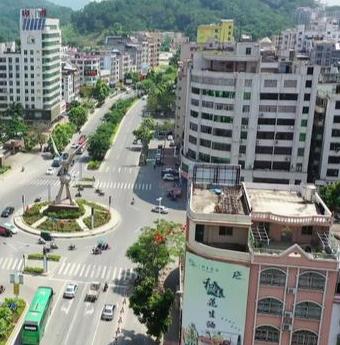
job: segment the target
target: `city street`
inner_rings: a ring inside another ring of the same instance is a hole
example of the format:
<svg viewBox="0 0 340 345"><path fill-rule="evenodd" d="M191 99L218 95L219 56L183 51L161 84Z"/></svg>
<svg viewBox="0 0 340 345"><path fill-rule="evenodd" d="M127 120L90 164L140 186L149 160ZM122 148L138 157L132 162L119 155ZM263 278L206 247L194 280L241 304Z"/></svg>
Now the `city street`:
<svg viewBox="0 0 340 345"><path fill-rule="evenodd" d="M22 294L29 302L37 286L42 285L52 286L55 290L54 305L42 344L82 344L87 345L112 343L115 337L119 317L122 326L118 344L146 344L150 341L145 335L145 329L131 313L124 299L135 275L132 263L125 256L126 249L137 239L142 227L153 224L158 217L185 223L185 197L176 202L166 199L166 193L173 183L161 181L160 168L154 168L151 160L146 166L138 167L139 151L138 145L134 145L132 132L141 121L141 114L146 102L140 99L134 105L123 120L115 141L99 171L86 171L87 152L78 158L71 171L75 180L82 176L94 176L96 187L102 188L106 195L98 196L93 189L83 190L82 197L108 205L110 195L111 205L121 215L121 222L113 231L101 236L81 239L57 239L58 249L53 252L62 256L60 263L49 263L49 272L47 277L37 277L25 276L25 282L21 290ZM38 195L45 199L50 195L53 199L58 188L58 178L54 176L46 176L45 171L52 161L37 155L25 167L25 172L14 171L0 180L0 210L9 205L13 206L18 210L22 209L22 194L26 203L31 203ZM11 238L1 238L0 249L0 272L1 282L6 288L5 296L13 291L9 283L9 274L24 267L23 254L42 251L42 247L37 242L37 237L20 232ZM91 281L109 282L108 292L101 292L98 300L94 303L84 302L84 297ZM81 132L89 135L100 122L102 117L111 107L111 100L93 114ZM100 321L100 314L105 303L116 304L114 321ZM66 282L77 282L79 286L75 299L65 300L62 295ZM106 239L112 248L97 256L91 255L91 248L95 246L99 239ZM159 215L151 212L151 208L158 204L158 197L162 197L162 204L169 208L169 215ZM70 243L75 243L77 249L70 252L67 248ZM9 219L1 219L0 222L5 222ZM132 197L136 202L131 205ZM125 328L125 319L129 320Z"/></svg>

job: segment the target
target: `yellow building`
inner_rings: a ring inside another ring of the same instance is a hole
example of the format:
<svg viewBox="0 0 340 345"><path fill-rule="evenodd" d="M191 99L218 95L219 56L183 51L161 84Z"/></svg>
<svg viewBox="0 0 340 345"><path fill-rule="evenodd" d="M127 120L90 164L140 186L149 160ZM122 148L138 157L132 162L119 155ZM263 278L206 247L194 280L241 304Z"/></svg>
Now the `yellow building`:
<svg viewBox="0 0 340 345"><path fill-rule="evenodd" d="M231 19L222 19L218 24L200 25L197 30L197 44L204 44L209 42L224 43L234 41L233 30L234 32L234 21Z"/></svg>

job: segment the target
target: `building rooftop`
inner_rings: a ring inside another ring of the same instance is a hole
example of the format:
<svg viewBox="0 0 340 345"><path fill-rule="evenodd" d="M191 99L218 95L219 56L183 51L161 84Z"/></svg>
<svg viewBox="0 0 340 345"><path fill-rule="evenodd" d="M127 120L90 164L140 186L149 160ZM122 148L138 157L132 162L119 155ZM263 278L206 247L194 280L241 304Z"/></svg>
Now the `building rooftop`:
<svg viewBox="0 0 340 345"><path fill-rule="evenodd" d="M218 213L238 215L244 215L248 214L247 207L246 207L244 191L242 186L239 186L215 188L210 189L206 188L201 188L196 186L192 191L192 199L191 206L193 211L198 213L202 213L209 214Z"/></svg>
<svg viewBox="0 0 340 345"><path fill-rule="evenodd" d="M267 213L269 212L277 215L286 216L308 216L321 215L320 210L318 206L313 202L306 202L300 193L296 191L289 191L270 189L257 189L247 188L247 192L249 196L252 209L253 212L260 212Z"/></svg>

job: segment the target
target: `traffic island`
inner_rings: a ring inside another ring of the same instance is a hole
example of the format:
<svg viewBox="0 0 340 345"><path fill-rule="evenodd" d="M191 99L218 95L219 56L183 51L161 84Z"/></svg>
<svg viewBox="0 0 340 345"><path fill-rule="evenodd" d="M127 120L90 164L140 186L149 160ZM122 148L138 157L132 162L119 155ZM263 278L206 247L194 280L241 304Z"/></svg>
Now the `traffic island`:
<svg viewBox="0 0 340 345"><path fill-rule="evenodd" d="M111 231L120 223L120 215L114 210L98 203L82 199L76 199L76 207L70 208L62 208L56 209L52 207L46 202L39 203L28 206L24 214L16 214L14 218L14 222L19 229L40 236L41 231L49 231L54 238L71 238L91 236Z"/></svg>

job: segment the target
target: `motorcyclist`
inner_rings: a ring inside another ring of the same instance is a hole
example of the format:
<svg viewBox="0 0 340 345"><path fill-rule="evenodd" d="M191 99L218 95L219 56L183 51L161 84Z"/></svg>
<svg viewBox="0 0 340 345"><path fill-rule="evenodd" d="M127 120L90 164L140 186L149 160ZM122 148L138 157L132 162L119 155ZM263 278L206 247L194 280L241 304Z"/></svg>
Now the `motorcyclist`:
<svg viewBox="0 0 340 345"><path fill-rule="evenodd" d="M135 200L133 196L131 203L132 204L136 203L135 202Z"/></svg>
<svg viewBox="0 0 340 345"><path fill-rule="evenodd" d="M104 290L105 292L108 288L108 284L106 281L104 284Z"/></svg>

